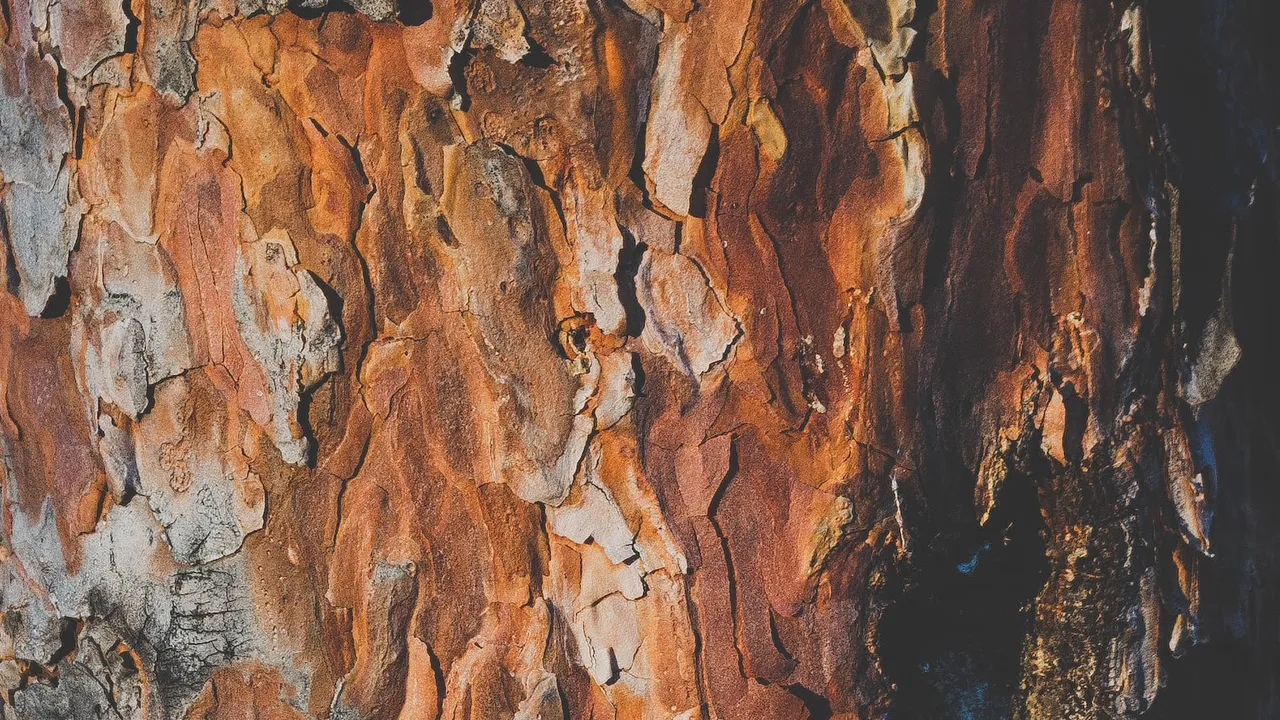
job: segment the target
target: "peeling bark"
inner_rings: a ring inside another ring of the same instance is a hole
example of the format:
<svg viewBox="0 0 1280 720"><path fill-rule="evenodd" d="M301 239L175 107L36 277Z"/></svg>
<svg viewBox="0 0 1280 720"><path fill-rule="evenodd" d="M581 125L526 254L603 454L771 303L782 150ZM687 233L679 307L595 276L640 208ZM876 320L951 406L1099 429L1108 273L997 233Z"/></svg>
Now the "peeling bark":
<svg viewBox="0 0 1280 720"><path fill-rule="evenodd" d="M0 718L618 718L1268 718L1280 713L1280 522L1275 264L1280 260L1276 12L1265 0L1108 3L1095 0L735 0L350 0L0 0L0 237L6 292L0 294Z"/></svg>

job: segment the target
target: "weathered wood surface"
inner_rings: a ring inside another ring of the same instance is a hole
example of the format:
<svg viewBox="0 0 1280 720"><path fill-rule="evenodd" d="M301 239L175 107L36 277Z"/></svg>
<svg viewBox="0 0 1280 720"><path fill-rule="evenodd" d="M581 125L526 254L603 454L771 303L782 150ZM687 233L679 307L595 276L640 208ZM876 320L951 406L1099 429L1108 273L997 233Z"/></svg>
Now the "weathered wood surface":
<svg viewBox="0 0 1280 720"><path fill-rule="evenodd" d="M323 0L0 0L0 238L8 292L0 294L0 476L4 487L0 560L0 704L5 718L905 718L1276 717L1280 655L1277 328L1277 12L1268 1L937 0L365 0L327 9Z"/></svg>

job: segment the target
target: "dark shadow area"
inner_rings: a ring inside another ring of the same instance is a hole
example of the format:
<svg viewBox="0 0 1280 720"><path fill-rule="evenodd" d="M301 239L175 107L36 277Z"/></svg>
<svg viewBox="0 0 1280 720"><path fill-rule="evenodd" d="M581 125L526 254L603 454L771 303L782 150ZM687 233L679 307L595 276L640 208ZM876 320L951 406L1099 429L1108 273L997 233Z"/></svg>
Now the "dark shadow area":
<svg viewBox="0 0 1280 720"><path fill-rule="evenodd" d="M433 14L433 7L430 0L399 0L398 20L405 26L419 26L432 18Z"/></svg>
<svg viewBox="0 0 1280 720"><path fill-rule="evenodd" d="M646 320L644 311L638 300L635 280L644 254L648 245L638 242L630 232L623 228L621 232L623 240L623 246L619 253L617 269L614 276L618 287L619 298L625 313L626 334L631 337L639 337L644 328Z"/></svg>
<svg viewBox="0 0 1280 720"><path fill-rule="evenodd" d="M1048 570L1040 509L1034 484L1025 476L1011 476L1004 481L987 524L977 530L975 544L952 552L938 551L930 558L917 563L900 600L887 609L880 623L878 646L886 677L896 685L888 717L897 720L956 719L975 720L1011 718L1019 685L1023 644L1030 622L1029 605L1047 579Z"/></svg>
<svg viewBox="0 0 1280 720"><path fill-rule="evenodd" d="M70 306L72 293L68 280L64 277L55 278L54 291L40 315L43 319L59 318Z"/></svg>
<svg viewBox="0 0 1280 720"><path fill-rule="evenodd" d="M708 196L718 163L720 151L719 140L719 126L713 126L705 153L694 176L692 183L692 191L689 203L689 215L702 218L707 217L708 201Z"/></svg>
<svg viewBox="0 0 1280 720"><path fill-rule="evenodd" d="M1247 648L1217 642L1193 648L1180 659L1165 660L1166 684L1159 692L1149 711L1143 715L1144 720L1195 720L1212 718L1224 720L1241 720L1264 717L1259 710L1259 690L1263 684L1248 656Z"/></svg>
<svg viewBox="0 0 1280 720"><path fill-rule="evenodd" d="M475 55L469 43L451 57L448 66L448 73L458 100L457 108L462 111L468 110L470 106L470 99L466 89L467 85L465 71L468 64Z"/></svg>
<svg viewBox="0 0 1280 720"><path fill-rule="evenodd" d="M11 243L7 224L6 213L0 210L0 236L4 243L3 247L4 253L3 257L4 269L5 288L12 296L19 297L21 281Z"/></svg>
<svg viewBox="0 0 1280 720"><path fill-rule="evenodd" d="M526 35L526 41L529 47L528 52L519 60L520 64L537 69L546 69L556 64L555 61L535 39L530 36Z"/></svg>
<svg viewBox="0 0 1280 720"><path fill-rule="evenodd" d="M823 696L799 684L785 685L786 690L802 702L808 714L806 720L830 720L833 716L830 702Z"/></svg>
<svg viewBox="0 0 1280 720"><path fill-rule="evenodd" d="M1274 581L1280 571L1280 418L1280 386L1275 373L1280 354L1275 312L1280 303L1274 272L1280 259L1280 185L1275 158L1280 146L1280 100L1273 85L1280 69L1280 46L1272 37L1280 18L1280 4L1270 0L1170 0L1150 7L1150 29L1157 109L1172 179L1179 189L1177 222L1180 238L1178 315L1184 379L1214 333L1208 331L1225 317L1239 346L1239 359L1213 398L1198 408L1186 409L1196 433L1195 459L1214 509L1210 531L1215 557L1203 559L1197 578L1203 638L1180 657L1161 656L1166 680L1146 717L1170 720L1213 718L1252 720L1277 717L1277 690L1280 686L1280 626L1275 611L1278 594Z"/></svg>

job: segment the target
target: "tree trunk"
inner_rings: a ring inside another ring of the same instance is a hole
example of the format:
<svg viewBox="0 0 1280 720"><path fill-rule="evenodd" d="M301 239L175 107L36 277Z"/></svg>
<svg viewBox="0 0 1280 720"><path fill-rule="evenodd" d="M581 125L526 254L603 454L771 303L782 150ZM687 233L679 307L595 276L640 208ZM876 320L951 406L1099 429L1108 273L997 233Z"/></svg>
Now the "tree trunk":
<svg viewBox="0 0 1280 720"><path fill-rule="evenodd" d="M1280 422L1278 144L1279 11L1271 0L534 0L301 0L0 0L0 235L8 292L0 294L0 451L4 522L0 564L0 707L8 718L656 719L1271 718L1280 714Z"/></svg>

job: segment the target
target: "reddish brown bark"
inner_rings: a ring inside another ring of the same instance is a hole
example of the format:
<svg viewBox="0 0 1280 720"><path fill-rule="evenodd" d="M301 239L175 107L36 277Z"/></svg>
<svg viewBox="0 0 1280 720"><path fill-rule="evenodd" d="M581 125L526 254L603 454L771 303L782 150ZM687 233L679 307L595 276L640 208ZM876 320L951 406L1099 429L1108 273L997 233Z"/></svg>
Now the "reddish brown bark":
<svg viewBox="0 0 1280 720"><path fill-rule="evenodd" d="M1273 10L1256 0L1117 4L1095 0L772 0L351 1L354 7L253 0L0 0L0 200L8 293L0 293L0 447L4 500L0 585L0 705L7 718L946 718L1271 717L1277 710L1277 419L1275 133Z"/></svg>

